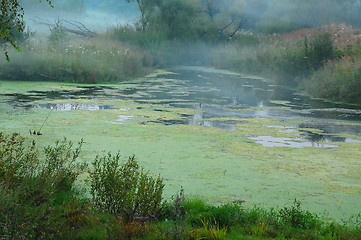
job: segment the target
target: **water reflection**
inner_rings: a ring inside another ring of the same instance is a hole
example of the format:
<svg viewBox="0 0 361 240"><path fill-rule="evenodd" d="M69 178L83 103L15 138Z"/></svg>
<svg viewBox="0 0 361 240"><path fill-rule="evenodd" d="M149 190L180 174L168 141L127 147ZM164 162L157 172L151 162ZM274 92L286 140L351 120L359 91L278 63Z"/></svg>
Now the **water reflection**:
<svg viewBox="0 0 361 240"><path fill-rule="evenodd" d="M80 103L66 103L62 104L40 104L34 105L34 108L47 109L53 109L58 111L62 111L81 110L88 110L92 111L99 110L111 109L115 109L113 106L107 105L90 104Z"/></svg>
<svg viewBox="0 0 361 240"><path fill-rule="evenodd" d="M72 90L30 91L25 94L2 94L0 99L17 108L54 108L59 111L82 110L93 110L116 109L110 105L100 105L96 103L98 100L119 99L131 100L137 103L141 103L181 108L193 108L199 110L199 113L189 116L184 116L179 120L160 120L155 122L167 125L174 124L187 124L201 126L222 128L233 131L244 118L262 118L281 119L304 118L310 121L281 131L299 131L293 129L302 128L301 135L303 140L311 144L319 142L357 141L352 139L339 136L340 133L344 133L361 135L361 125L343 124L334 124L335 120L350 121L361 121L361 107L341 104L334 104L321 100L300 95L285 87L278 86L268 81L252 77L229 74L223 71L204 69L172 69L175 74L165 74L156 78L148 78L127 83L127 88L116 88L105 86L80 86ZM34 104L32 102L40 100L44 101L63 100L70 101L74 99L87 99L95 103ZM232 118L232 121L208 120L213 118ZM312 131L316 128L320 131ZM158 111L155 106L154 111Z"/></svg>

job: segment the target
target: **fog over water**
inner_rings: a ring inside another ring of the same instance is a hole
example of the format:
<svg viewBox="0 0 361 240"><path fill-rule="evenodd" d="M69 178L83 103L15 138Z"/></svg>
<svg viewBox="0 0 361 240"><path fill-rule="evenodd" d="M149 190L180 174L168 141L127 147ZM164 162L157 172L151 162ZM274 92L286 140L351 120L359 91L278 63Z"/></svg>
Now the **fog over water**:
<svg viewBox="0 0 361 240"><path fill-rule="evenodd" d="M304 1L292 0L208 0L213 4L227 10L231 16L235 12L242 12L246 18L248 23L244 25L244 29L259 31L277 31L277 28L282 25L289 25L289 28L311 27L334 23L344 23L359 26L361 15L361 4L359 0L348 0L344 1L328 0ZM54 8L50 8L46 2L39 3L38 1L28 0L23 0L23 4L25 11L25 20L31 30L39 32L48 30L48 27L38 23L41 22L51 23L60 18L69 21L78 21L83 23L90 29L99 32L103 32L108 28L117 25L134 24L140 15L137 5L133 2L129 3L124 0L115 1L95 0L90 1L80 0L60 0L52 1ZM197 3L205 2L205 0L183 0Z"/></svg>

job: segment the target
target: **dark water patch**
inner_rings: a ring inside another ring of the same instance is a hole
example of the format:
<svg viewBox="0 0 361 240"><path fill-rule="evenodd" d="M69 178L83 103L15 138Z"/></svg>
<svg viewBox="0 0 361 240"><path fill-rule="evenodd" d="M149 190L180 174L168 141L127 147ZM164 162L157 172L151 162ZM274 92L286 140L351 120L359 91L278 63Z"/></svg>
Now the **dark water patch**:
<svg viewBox="0 0 361 240"><path fill-rule="evenodd" d="M135 88L125 88L127 89L119 90L118 92L125 95L131 95L136 93L141 89Z"/></svg>
<svg viewBox="0 0 361 240"><path fill-rule="evenodd" d="M158 119L154 121L149 121L143 122L140 124L146 125L148 123L153 123L165 125L185 125L187 124L187 120L186 119L184 120L179 119L175 120Z"/></svg>
<svg viewBox="0 0 361 240"><path fill-rule="evenodd" d="M153 109L153 111L160 112L172 112L167 110L162 109Z"/></svg>
<svg viewBox="0 0 361 240"><path fill-rule="evenodd" d="M335 135L328 135L317 133L310 131L302 131L304 130L300 131L303 138L309 141L310 142L361 142L350 138L342 137Z"/></svg>
<svg viewBox="0 0 361 240"><path fill-rule="evenodd" d="M309 121L311 122L302 123L297 126L302 129L300 131L306 140L314 142L322 141L323 142L361 142L357 140L350 138L340 136L338 135L344 133L348 134L352 134L361 135L361 125L337 124L327 121L320 122L322 121L314 122L316 121ZM307 129L316 129L320 131L308 131Z"/></svg>
<svg viewBox="0 0 361 240"><path fill-rule="evenodd" d="M256 143L262 145L266 147L280 147L301 148L307 147L328 148L335 148L339 146L335 145L327 144L323 143L313 142L304 141L304 139L300 138L275 137L271 136L248 136L249 139L255 140Z"/></svg>

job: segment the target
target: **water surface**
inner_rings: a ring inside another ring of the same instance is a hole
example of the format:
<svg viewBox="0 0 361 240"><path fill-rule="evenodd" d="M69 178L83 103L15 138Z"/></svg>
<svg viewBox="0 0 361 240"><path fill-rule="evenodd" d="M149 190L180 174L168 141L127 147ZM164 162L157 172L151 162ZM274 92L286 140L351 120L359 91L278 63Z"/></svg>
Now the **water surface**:
<svg viewBox="0 0 361 240"><path fill-rule="evenodd" d="M182 185L189 194L200 194L212 202L227 202L243 199L246 205L261 204L272 207L290 204L295 197L303 202L306 208L331 217L341 217L348 216L361 209L361 171L360 167L361 151L361 107L334 103L297 94L291 90L261 78L212 69L187 67L172 69L149 77L115 85L81 85L61 83L0 81L0 112L2 119L0 130L7 132L19 132L27 136L30 130L38 130L47 118L40 136L28 136L37 140L42 147L56 139L67 137L75 142L84 137L83 160L88 161L103 151L120 151L126 156L135 153L142 165L164 176L167 196L173 195Z"/></svg>

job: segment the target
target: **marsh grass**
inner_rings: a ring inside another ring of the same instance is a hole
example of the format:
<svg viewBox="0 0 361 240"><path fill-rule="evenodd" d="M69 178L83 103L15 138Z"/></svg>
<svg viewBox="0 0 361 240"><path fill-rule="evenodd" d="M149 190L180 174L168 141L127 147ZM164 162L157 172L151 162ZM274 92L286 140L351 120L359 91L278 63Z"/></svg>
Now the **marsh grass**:
<svg viewBox="0 0 361 240"><path fill-rule="evenodd" d="M230 69L235 71L266 76L278 83L296 88L302 89L312 96L350 103L361 104L361 99L360 92L361 86L360 75L361 69L359 64L361 55L360 42L360 30L341 24L339 25L329 25L318 28L308 29L303 29L278 35L257 35L257 44L251 45L247 45L235 42L225 45L221 48L215 51L214 58L214 65L219 68Z"/></svg>
<svg viewBox="0 0 361 240"><path fill-rule="evenodd" d="M358 57L344 57L339 61L328 61L323 68L318 71L314 73L310 79L305 81L306 90L314 96L322 98L326 98L331 99L337 101L349 102L359 104L361 104L361 65Z"/></svg>
<svg viewBox="0 0 361 240"><path fill-rule="evenodd" d="M103 36L92 39L77 39L66 42L61 41L60 43L53 40L51 44L37 43L26 46L22 53L13 53L11 63L0 62L0 73L3 78L21 80L37 80L58 81L82 83L93 83L122 81L131 78L142 76L150 71L153 65L152 58L149 54L138 49L137 47L111 40Z"/></svg>

